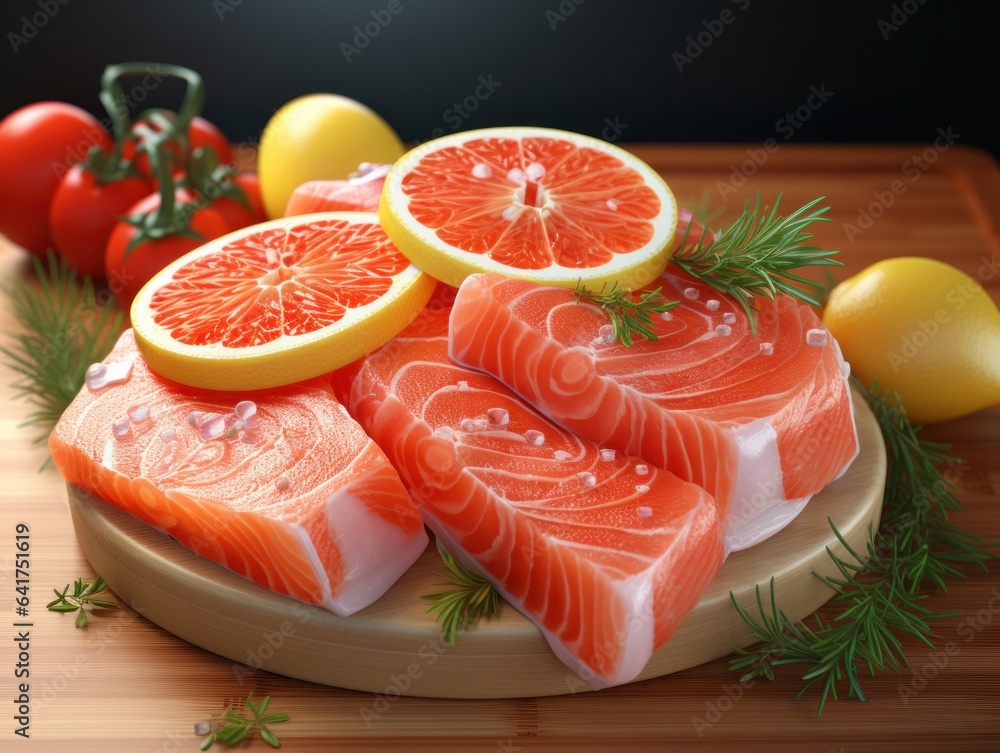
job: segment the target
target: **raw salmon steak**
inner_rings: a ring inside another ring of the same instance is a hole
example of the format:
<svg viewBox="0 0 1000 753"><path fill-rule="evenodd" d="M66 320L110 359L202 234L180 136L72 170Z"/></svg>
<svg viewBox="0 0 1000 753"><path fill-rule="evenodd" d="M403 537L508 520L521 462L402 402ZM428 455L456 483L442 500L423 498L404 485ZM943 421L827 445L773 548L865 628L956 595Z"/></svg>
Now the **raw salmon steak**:
<svg viewBox="0 0 1000 753"><path fill-rule="evenodd" d="M286 217L290 216L333 211L351 211L374 212L378 211L383 184L391 166L368 163L363 163L356 174L346 180L317 180L304 183L295 189L290 197L284 213Z"/></svg>
<svg viewBox="0 0 1000 753"><path fill-rule="evenodd" d="M124 333L102 365L91 366L86 385L63 415L48 440L53 460L66 480L88 490L175 538L186 547L271 590L346 616L374 602L418 558L428 540L419 513L387 459L334 397L327 378L256 393L239 394L187 388L159 377L145 366L130 330Z"/></svg>
<svg viewBox="0 0 1000 753"><path fill-rule="evenodd" d="M456 361L495 376L553 420L597 444L640 457L706 489L716 498L728 552L745 548L780 530L799 512L810 497L845 471L859 450L845 365L837 344L809 307L788 296L759 300L756 338L739 304L702 283L669 268L650 288L662 287L665 296L681 305L653 319L657 341L638 339L628 348L614 338L608 317L597 306L578 303L574 292L492 274L470 276L457 293L450 324L450 354Z"/></svg>
<svg viewBox="0 0 1000 753"><path fill-rule="evenodd" d="M712 497L698 487L632 457L599 447L550 422L492 377L453 363L448 357L447 308L428 309L402 334L359 364L339 372L334 378L338 394L371 437L383 448L416 499L427 523L453 555L491 580L506 600L538 625L556 655L596 689L633 680L696 603L721 566L723 555L720 529Z"/></svg>

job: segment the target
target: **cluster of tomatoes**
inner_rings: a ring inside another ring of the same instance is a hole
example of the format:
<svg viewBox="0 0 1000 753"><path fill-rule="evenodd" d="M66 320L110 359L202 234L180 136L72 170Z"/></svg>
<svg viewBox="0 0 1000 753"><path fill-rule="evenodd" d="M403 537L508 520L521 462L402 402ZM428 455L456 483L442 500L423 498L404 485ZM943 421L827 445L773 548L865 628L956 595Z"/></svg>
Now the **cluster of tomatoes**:
<svg viewBox="0 0 1000 753"><path fill-rule="evenodd" d="M265 219L256 174L235 170L230 144L220 129L190 111L149 110L123 127L119 120L113 137L92 115L73 105L57 102L39 102L19 109L0 121L0 231L15 243L39 255L53 247L78 273L104 279L126 309L142 285L167 264L207 241Z"/></svg>

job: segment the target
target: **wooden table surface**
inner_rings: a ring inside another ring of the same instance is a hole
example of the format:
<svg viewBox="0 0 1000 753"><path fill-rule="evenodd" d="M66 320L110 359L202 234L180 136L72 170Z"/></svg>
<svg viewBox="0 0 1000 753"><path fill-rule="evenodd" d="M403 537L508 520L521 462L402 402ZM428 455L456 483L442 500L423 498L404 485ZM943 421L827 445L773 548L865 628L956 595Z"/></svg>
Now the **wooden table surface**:
<svg viewBox="0 0 1000 753"><path fill-rule="evenodd" d="M254 671L182 642L129 609L93 621L86 630L73 629L73 617L45 611L51 588L93 573L78 547L68 514L65 485L54 470L38 471L47 453L31 445L32 431L18 426L29 406L11 399L12 372L0 363L0 583L0 609L6 616L0 629L1 741L3 750L171 752L198 750L191 726L249 691L272 695L272 710L291 713L292 721L277 728L288 751L400 749L410 751L649 750L680 749L852 752L856 751L1000 750L1000 567L990 574L976 573L926 601L930 609L962 612L962 616L936 622L940 648L953 648L936 656L914 641L904 641L915 671L866 680L869 704L846 700L828 705L821 720L814 718L816 695L792 701L800 682L788 671L775 682L740 688L722 660L666 677L594 693L536 699L460 701L397 697L389 678L384 696L339 690ZM745 197L759 189L767 199L782 190L789 208L824 193L832 207L832 222L817 231L819 245L842 249L842 278L886 256L913 255L941 258L980 278L996 301L1000 298L1000 170L986 154L959 146L938 150L924 146L806 147L783 145L770 155L758 146L631 146L633 150L663 172L681 201L708 195L731 218ZM956 518L963 527L1000 540L1000 409L994 408L961 420L929 428L926 436L950 442L969 467L961 478L961 497L969 512ZM31 527L30 743L13 734L14 665L19 661L14 640L14 526L23 521ZM0 275L26 275L25 255L7 246L0 247ZM0 310L0 332L12 331L11 314ZM259 739L247 747L269 750Z"/></svg>

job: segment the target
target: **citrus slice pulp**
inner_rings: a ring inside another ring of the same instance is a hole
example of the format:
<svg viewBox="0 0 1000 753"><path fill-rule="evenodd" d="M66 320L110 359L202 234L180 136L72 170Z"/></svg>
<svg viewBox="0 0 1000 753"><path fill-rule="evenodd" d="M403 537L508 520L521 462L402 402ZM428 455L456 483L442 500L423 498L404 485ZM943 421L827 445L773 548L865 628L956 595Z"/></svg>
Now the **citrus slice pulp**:
<svg viewBox="0 0 1000 753"><path fill-rule="evenodd" d="M636 289L654 280L666 267L677 222L677 203L663 179L639 158L611 144L579 134L543 128L516 127L484 129L445 136L416 147L393 165L383 189L378 216L391 239L417 266L440 281L457 287L470 273L499 272L550 285L570 287L617 282L623 288Z"/></svg>
<svg viewBox="0 0 1000 753"><path fill-rule="evenodd" d="M381 228L375 213L345 212L304 215L279 219L244 228L203 245L163 269L140 291L130 311L137 344L151 369L170 380L204 389L253 390L294 383L334 370L383 345L409 324L429 299L436 283L401 254Z"/></svg>

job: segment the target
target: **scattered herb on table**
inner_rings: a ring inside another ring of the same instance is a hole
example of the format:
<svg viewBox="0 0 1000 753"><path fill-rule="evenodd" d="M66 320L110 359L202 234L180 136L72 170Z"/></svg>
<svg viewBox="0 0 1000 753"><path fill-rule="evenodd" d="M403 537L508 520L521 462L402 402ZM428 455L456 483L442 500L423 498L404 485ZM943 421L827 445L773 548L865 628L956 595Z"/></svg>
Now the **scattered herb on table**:
<svg viewBox="0 0 1000 753"><path fill-rule="evenodd" d="M453 590L420 596L422 599L434 602L427 611L431 613L437 612L442 624L442 635L452 646L456 643L458 629L467 629L482 616L488 616L498 614L500 605L500 596L491 582L481 575L467 568L442 547L438 540L437 548L442 560L447 568L446 572L439 573L455 587Z"/></svg>
<svg viewBox="0 0 1000 753"><path fill-rule="evenodd" d="M40 434L34 443L42 443L61 415L84 385L86 369L93 363L101 360L111 349L121 330L122 315L111 298L99 302L93 282L86 276L81 282L67 263L49 252L47 268L38 257L32 258L38 281L6 280L1 288L22 331L12 336L13 342L8 346L0 348L0 352L20 378L13 386L17 396L30 402L34 408L23 425L40 427Z"/></svg>
<svg viewBox="0 0 1000 753"><path fill-rule="evenodd" d="M652 314L667 312L679 304L675 301L668 301L662 294L662 288L642 292L637 301L629 290L621 289L616 281L609 290L605 284L600 291L591 291L579 283L576 289L576 301L587 300L597 305L609 316L613 337L626 346L632 347L635 335L651 341L658 341L657 337L652 328Z"/></svg>
<svg viewBox="0 0 1000 753"><path fill-rule="evenodd" d="M61 591L54 589L57 598L47 604L47 609L56 612L78 612L75 622L76 628L85 628L88 623L88 613L93 611L96 615L102 610L118 609L118 602L100 596L107 590L107 582L98 575L92 583L85 583L81 577L73 583L68 585Z"/></svg>
<svg viewBox="0 0 1000 753"><path fill-rule="evenodd" d="M778 294L785 294L812 305L820 305L817 296L826 289L826 285L795 274L793 270L809 266L840 266L841 262L833 258L839 251L822 249L806 243L814 236L805 230L814 222L830 222L824 215L830 207L813 208L826 197L819 197L784 217L777 214L781 198L779 194L772 208L762 207L759 192L753 207L746 201L742 215L725 230L709 242L705 232L696 243L688 245L689 227L679 250L671 259L671 263L715 289L734 298L746 312L755 333L753 307L755 296L772 298Z"/></svg>
<svg viewBox="0 0 1000 753"><path fill-rule="evenodd" d="M955 495L955 484L941 469L957 467L963 462L946 454L950 447L919 438L919 427L912 426L897 393L889 397L880 393L877 382L870 390L858 385L877 419L887 447L890 465L885 491L883 519L879 531L869 534L866 559L849 547L831 521L831 527L854 561L843 560L827 548L840 577L818 577L835 591L832 603L840 612L827 622L814 614L815 627L791 622L775 601L773 577L770 584L771 608L766 610L757 587L757 618L741 607L730 593L735 609L761 644L748 650L738 649L730 669L744 672L740 682L761 677L774 680L774 668L787 664L803 667L803 686L796 699L817 683L820 687L819 716L828 697L838 698L837 683L846 679L849 696L868 701L860 682L860 670L898 672L909 666L900 638L909 634L934 649L928 621L958 614L933 613L922 605L928 585L947 591L945 578L966 577L957 566L973 564L987 570L996 545L960 530L949 520L949 513L963 511Z"/></svg>
<svg viewBox="0 0 1000 753"><path fill-rule="evenodd" d="M197 735L206 735L200 745L200 750L205 751L218 742L233 747L253 733L257 733L269 745L274 748L281 748L281 742L269 725L290 721L290 715L281 713L265 714L270 701L270 696L266 696L258 703L254 703L252 691L244 702L251 715L249 718L231 704L220 714L213 717L210 721L197 723L194 728Z"/></svg>

